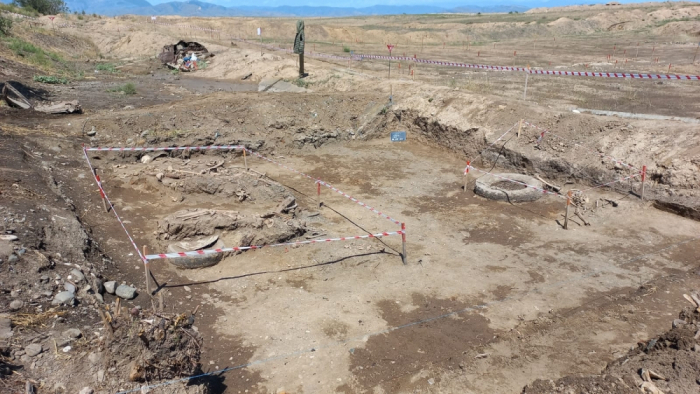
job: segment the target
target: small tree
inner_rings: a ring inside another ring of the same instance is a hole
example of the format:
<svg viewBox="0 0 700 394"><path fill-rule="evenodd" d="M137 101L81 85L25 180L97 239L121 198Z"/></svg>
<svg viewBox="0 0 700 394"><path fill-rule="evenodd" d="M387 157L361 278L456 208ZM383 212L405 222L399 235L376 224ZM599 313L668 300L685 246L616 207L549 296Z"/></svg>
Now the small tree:
<svg viewBox="0 0 700 394"><path fill-rule="evenodd" d="M47 15L51 15L68 12L68 8L64 0L13 0L13 4L20 7L33 9L42 14Z"/></svg>

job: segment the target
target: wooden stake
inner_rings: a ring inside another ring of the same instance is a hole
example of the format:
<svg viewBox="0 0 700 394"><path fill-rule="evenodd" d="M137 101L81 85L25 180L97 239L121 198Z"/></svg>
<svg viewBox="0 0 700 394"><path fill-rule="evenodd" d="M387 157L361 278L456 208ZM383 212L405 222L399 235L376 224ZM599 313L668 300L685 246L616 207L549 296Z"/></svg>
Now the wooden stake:
<svg viewBox="0 0 700 394"><path fill-rule="evenodd" d="M402 237L402 261L405 266L406 264L406 236L405 232L406 226L405 228L405 223L401 223Z"/></svg>
<svg viewBox="0 0 700 394"><path fill-rule="evenodd" d="M247 149L245 147L243 151L244 161L244 166L247 171L248 169L247 162L247 158L246 153Z"/></svg>
<svg viewBox="0 0 700 394"><path fill-rule="evenodd" d="M323 203L322 203L320 194L321 192L321 184L318 180L317 183L317 195L319 203L319 207L322 207Z"/></svg>
<svg viewBox="0 0 700 394"><path fill-rule="evenodd" d="M526 73L526 78L523 97L524 101L526 99L527 89L529 73L527 75Z"/></svg>
<svg viewBox="0 0 700 394"><path fill-rule="evenodd" d="M150 285L150 271L148 261L146 261L144 265L146 278L146 288L149 295L149 296L153 295L151 294ZM147 247L145 244L143 247L143 253L144 259L147 254Z"/></svg>
<svg viewBox="0 0 700 394"><path fill-rule="evenodd" d="M568 191L567 195L567 199L564 224L564 229L568 229L568 222L569 208L571 201L571 196L572 192L570 191Z"/></svg>
<svg viewBox="0 0 700 394"><path fill-rule="evenodd" d="M517 137L519 138L521 133L523 122L525 120L521 119L520 119L517 133Z"/></svg>
<svg viewBox="0 0 700 394"><path fill-rule="evenodd" d="M696 60L698 53L699 48L700 50L700 42L696 48L695 54L693 59L692 64L694 64Z"/></svg>

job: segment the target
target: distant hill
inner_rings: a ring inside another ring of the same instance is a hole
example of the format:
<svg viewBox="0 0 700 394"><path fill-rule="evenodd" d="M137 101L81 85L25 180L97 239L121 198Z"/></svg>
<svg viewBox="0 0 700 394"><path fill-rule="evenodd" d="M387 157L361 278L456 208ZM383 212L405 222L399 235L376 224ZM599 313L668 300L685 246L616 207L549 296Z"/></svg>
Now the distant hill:
<svg viewBox="0 0 700 394"><path fill-rule="evenodd" d="M412 6L378 5L360 8L344 7L310 6L286 6L270 7L250 6L228 7L196 0L191 0L184 2L173 1L154 5L145 0L66 0L69 10L74 11L113 16L123 14L152 15L169 15L215 17L236 16L294 16L317 17L335 17L369 15L413 14L444 13L506 12L514 11L523 12L530 7L500 5L488 6L473 6L467 5L454 8L449 8L433 6Z"/></svg>

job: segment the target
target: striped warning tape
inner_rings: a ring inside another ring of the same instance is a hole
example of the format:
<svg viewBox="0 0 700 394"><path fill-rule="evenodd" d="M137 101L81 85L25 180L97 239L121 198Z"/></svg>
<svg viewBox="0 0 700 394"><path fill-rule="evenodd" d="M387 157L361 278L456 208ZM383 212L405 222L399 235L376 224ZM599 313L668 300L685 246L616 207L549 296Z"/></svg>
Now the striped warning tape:
<svg viewBox="0 0 700 394"><path fill-rule="evenodd" d="M584 192L595 189L608 186L614 184L614 183L623 182L629 179L636 178L634 177L642 176L642 172L640 172L623 178L619 178L618 180L613 181L603 184L592 187L587 189L581 190L581 192Z"/></svg>
<svg viewBox="0 0 700 394"><path fill-rule="evenodd" d="M138 256L145 264L149 262L147 260L143 255L132 237L129 233L127 229L122 220L118 214L114 206L111 202L103 188L101 181L95 173L94 167L92 166L91 162L87 153L87 149L83 146L83 153L95 181L99 189L101 197L104 198L110 208L114 214L119 223L125 232L130 242L136 251Z"/></svg>
<svg viewBox="0 0 700 394"><path fill-rule="evenodd" d="M356 54L349 56L326 55L316 53L310 57L320 57L333 58L341 60L356 60L371 59L380 60L411 61L416 63L431 64L442 66L481 69L486 70L501 71L524 72L530 74L541 75L564 76L596 77L607 78L653 79L674 80L691 80L695 81L700 80L700 75L694 75L655 74L643 73L619 73L597 72L564 71L546 70L539 70L523 67L498 66L433 60L414 57L374 55L366 54ZM251 41L240 39L240 41L246 42L255 45L261 45L273 49L277 49L270 45L258 43ZM289 49L284 51L291 52Z"/></svg>
<svg viewBox="0 0 700 394"><path fill-rule="evenodd" d="M312 244L339 241L343 241L372 238L380 238L395 235L400 235L405 234L405 229L393 232L383 232L381 233L358 236L342 237L338 238L318 239L304 241L292 242L258 246L252 246L232 247L202 250L183 252L169 253L149 255L144 256L147 260L151 260L172 258L176 258L214 254L226 252L230 252L250 250L254 250L271 247L291 246L308 244Z"/></svg>
<svg viewBox="0 0 700 394"><path fill-rule="evenodd" d="M540 135L537 140L537 144L539 145L543 139L545 135L549 134L563 141L565 141L590 152L602 158L607 158L616 163L631 169L638 170L639 169L612 156L601 153L594 150L590 148L571 141L565 138L559 136L548 130L528 122L524 120L523 124L539 130L541 131Z"/></svg>
<svg viewBox="0 0 700 394"><path fill-rule="evenodd" d="M525 72L530 74L543 75L566 76L596 77L609 78L653 79L676 80L700 80L700 76L696 75L651 74L645 73L617 73L595 72L562 71L546 70L539 70L523 67L497 66L440 61L407 57L368 55L355 55L362 58L386 60L397 60L412 61L417 63L432 64L443 66L467 68L484 69L498 71L504 71Z"/></svg>
<svg viewBox="0 0 700 394"><path fill-rule="evenodd" d="M242 150L246 147L242 145L210 145L208 146L195 146L173 147L104 147L86 148L87 151L160 151L187 150L199 151L210 150L232 150L237 149Z"/></svg>

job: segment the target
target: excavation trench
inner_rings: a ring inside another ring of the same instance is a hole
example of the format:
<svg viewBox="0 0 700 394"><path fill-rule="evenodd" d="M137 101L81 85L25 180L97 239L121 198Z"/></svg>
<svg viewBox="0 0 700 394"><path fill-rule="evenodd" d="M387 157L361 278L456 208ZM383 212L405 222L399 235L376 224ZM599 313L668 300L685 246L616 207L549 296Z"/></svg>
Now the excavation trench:
<svg viewBox="0 0 700 394"><path fill-rule="evenodd" d="M419 140L449 149L470 161L475 170L471 171L472 176L479 177L489 172L497 173L514 172L539 178L557 188L546 187L550 192L560 188L561 194L574 187L584 189L601 187L618 192L621 198L641 199L642 186L641 178L642 166L629 164L623 159L616 162L605 150L594 143L580 143L573 139L554 138L547 136L538 142L540 131L526 130L520 137L516 136L516 127L503 137L506 128L489 132L487 127L475 126L463 129L444 124L434 118L427 118L410 111L401 110L385 115L384 120L376 124L384 129L379 134L383 135L396 128L396 122L407 129ZM691 176L674 174L661 163L654 163L656 168L647 172L644 200L653 201L653 207L696 220L700 220L700 208L697 204L697 199L691 198L694 188ZM691 181L677 181L682 175ZM465 168L454 169L459 172Z"/></svg>

